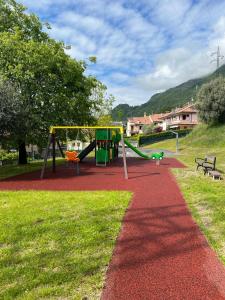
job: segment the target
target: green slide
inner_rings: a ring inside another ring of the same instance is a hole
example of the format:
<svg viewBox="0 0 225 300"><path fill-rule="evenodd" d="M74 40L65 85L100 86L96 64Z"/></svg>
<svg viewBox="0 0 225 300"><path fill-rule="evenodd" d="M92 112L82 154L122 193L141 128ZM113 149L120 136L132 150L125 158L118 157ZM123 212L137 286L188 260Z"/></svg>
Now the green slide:
<svg viewBox="0 0 225 300"><path fill-rule="evenodd" d="M131 149L140 156L146 159L150 159L153 157L150 157L147 155L138 150L138 149L131 144L125 139L124 138L124 143Z"/></svg>

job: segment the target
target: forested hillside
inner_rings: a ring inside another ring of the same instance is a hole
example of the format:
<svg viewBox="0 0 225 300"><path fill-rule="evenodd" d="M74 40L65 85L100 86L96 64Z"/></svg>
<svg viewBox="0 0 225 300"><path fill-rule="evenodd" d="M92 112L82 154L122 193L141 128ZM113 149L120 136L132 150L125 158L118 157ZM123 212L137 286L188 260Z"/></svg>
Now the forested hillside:
<svg viewBox="0 0 225 300"><path fill-rule="evenodd" d="M114 108L112 112L113 118L115 120L120 119L124 119L124 121L127 117L136 116L142 116L145 112L148 114L164 112L168 111L176 107L181 106L191 100L192 98L195 99L196 93L201 85L207 82L220 75L225 76L225 64L213 73L204 77L197 79L193 79L186 82L178 86L169 89L164 92L156 94L151 97L149 101L139 106L130 106L127 104L121 104Z"/></svg>

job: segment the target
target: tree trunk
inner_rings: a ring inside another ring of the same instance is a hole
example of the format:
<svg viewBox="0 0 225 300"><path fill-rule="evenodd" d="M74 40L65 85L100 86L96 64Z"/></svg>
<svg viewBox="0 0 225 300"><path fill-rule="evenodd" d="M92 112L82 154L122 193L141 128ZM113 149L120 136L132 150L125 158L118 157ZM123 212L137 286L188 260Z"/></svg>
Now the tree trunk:
<svg viewBox="0 0 225 300"><path fill-rule="evenodd" d="M22 165L27 164L27 155L25 142L19 142L19 158L18 163Z"/></svg>

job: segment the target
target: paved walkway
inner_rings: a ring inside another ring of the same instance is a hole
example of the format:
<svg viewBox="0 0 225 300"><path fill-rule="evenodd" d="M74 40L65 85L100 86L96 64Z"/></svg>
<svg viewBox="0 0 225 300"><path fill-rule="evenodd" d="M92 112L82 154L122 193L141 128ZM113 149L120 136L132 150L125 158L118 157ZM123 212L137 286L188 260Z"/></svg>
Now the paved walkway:
<svg viewBox="0 0 225 300"><path fill-rule="evenodd" d="M128 163L130 180L125 181L123 177L123 169L120 161L115 165L105 168L97 168L89 163L81 164L81 176L72 176L74 171L61 168L53 176L49 171L45 180L38 180L39 173L36 172L19 176L0 182L0 189L13 189L17 190L24 189L53 190L128 190L133 191L134 195L123 221L123 225L115 247L112 259L107 272L106 282L102 295L102 300L148 300L160 299L199 300L216 300L225 299L225 269L209 246L205 238L193 220L189 212L174 178L169 169L173 167L183 167L179 162L172 158L164 159L160 166L156 166L155 162L129 158Z"/></svg>

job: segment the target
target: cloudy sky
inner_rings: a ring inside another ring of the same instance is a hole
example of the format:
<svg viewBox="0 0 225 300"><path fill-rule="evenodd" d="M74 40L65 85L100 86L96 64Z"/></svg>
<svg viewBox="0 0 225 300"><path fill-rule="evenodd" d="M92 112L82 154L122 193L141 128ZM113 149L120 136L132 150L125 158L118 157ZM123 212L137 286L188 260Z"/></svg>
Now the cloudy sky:
<svg viewBox="0 0 225 300"><path fill-rule="evenodd" d="M187 80L207 74L216 69L216 64L211 62L210 53L216 51L218 44L221 48L221 52L225 55L225 0L117 0L19 0L31 11L39 15L40 19L49 22L52 28L50 32L51 36L73 47L67 53L78 59L85 59L92 55L97 56L97 64L90 66L88 72L94 75L107 85L109 93L115 95L117 103L127 103L131 105L138 105L144 103L155 93L177 85Z"/></svg>

